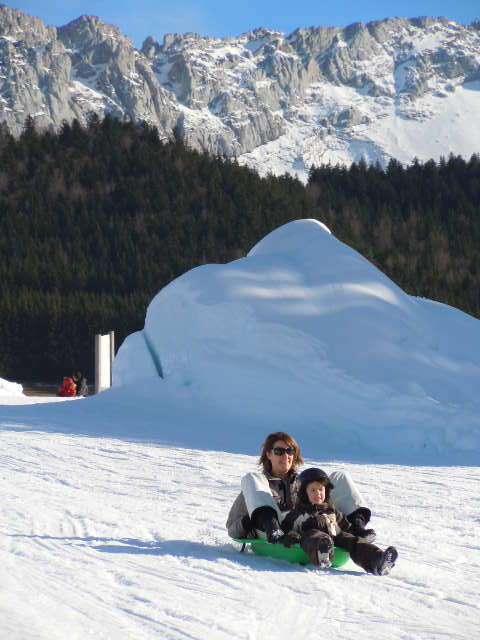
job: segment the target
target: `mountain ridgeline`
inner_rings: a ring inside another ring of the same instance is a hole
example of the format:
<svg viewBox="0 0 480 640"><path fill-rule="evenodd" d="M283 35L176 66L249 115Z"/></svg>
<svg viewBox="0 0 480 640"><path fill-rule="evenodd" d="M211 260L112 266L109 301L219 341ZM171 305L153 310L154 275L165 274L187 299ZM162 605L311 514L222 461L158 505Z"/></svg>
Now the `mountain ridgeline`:
<svg viewBox="0 0 480 640"><path fill-rule="evenodd" d="M311 26L287 34L263 27L233 38L216 39L192 33L165 35L161 43L149 35L139 50L115 25L106 24L98 17L84 15L61 27L47 27L40 19L0 4L0 119L15 136L22 132L27 115L33 117L38 128L60 128L64 120L86 124L91 113L155 125L163 138L170 138L172 130L191 148L238 159L263 175L291 173L307 182L310 167L321 164L348 164L363 159L386 167L391 157L408 164L416 157L423 161L453 152L467 158L480 150L480 131L476 125L480 108L480 30L477 22L467 26L445 18L394 18L340 27Z"/></svg>
<svg viewBox="0 0 480 640"><path fill-rule="evenodd" d="M170 281L194 266L240 258L268 232L296 218L316 218L326 223L337 237L360 251L410 294L432 298L458 307L480 318L480 210L480 157L474 156L469 160L452 156L439 162L415 162L406 167L392 160L386 168L359 163L346 168L329 165L311 169L307 186L289 175L260 177L255 171L238 163L187 148L178 138L163 142L154 127L94 116L85 128L77 122L65 123L58 132L37 131L30 119L20 137L15 138L3 128L0 133L0 372L2 378L53 380L76 367L92 375L94 333L116 330L118 345L125 336L143 326L146 308L153 296Z"/></svg>

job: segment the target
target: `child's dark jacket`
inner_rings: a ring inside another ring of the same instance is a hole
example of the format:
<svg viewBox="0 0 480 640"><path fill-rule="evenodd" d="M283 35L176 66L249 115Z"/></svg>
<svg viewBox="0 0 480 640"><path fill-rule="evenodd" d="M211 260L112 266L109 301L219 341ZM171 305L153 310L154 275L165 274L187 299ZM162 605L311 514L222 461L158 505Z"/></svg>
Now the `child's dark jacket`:
<svg viewBox="0 0 480 640"><path fill-rule="evenodd" d="M287 533L293 531L303 534L311 530L317 530L325 532L334 538L342 532L349 532L352 528L344 514L336 510L325 502L321 504L301 504L287 514L281 525L283 530Z"/></svg>
<svg viewBox="0 0 480 640"><path fill-rule="evenodd" d="M293 510L289 512L281 524L283 531L287 533L294 531L301 535L300 545L310 558L313 563L317 564L318 549L325 546L325 538L329 539L331 546L330 552L333 558L333 544L348 551L352 560L366 571L372 573L383 559L383 552L376 546L358 539L351 531L352 527L342 512L337 511L327 503L317 505L301 503Z"/></svg>

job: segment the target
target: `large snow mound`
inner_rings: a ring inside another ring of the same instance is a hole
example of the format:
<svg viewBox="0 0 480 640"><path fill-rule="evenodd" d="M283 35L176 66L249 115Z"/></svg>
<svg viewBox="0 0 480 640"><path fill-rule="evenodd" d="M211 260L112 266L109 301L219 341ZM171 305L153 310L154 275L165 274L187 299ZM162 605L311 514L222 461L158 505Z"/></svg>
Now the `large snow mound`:
<svg viewBox="0 0 480 640"><path fill-rule="evenodd" d="M144 330L127 338L114 361L114 382L124 398L141 396L141 402L157 407L159 433L167 429L170 441L183 441L179 431L175 439L175 416L186 411L202 425L206 445L215 446L234 438L232 430L263 432L285 427L319 452L346 455L417 451L441 454L480 451L480 403L476 396L480 381L480 322L449 306L409 296L368 261L334 237L324 225L315 220L297 220L274 231L255 246L246 258L224 265L207 265L191 270L160 291L148 308Z"/></svg>
<svg viewBox="0 0 480 640"><path fill-rule="evenodd" d="M0 377L0 397L17 397L23 395L23 388L21 384L16 383L8 381Z"/></svg>

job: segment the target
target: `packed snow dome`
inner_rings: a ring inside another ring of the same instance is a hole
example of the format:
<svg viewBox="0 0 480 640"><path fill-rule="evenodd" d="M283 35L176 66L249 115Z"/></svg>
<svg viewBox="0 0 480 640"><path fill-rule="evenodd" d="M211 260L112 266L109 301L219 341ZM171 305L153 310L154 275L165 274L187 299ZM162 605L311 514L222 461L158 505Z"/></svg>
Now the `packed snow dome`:
<svg viewBox="0 0 480 640"><path fill-rule="evenodd" d="M359 451L370 456L404 453L444 457L449 455L466 456L480 452L480 405L477 392L480 382L480 321L447 305L409 296L368 261L334 237L323 224L315 220L297 220L274 231L257 244L245 258L223 265L207 265L191 270L160 291L148 308L144 330L129 336L120 349L114 364L114 382L124 396L141 394L143 401L157 405L159 432L175 420L176 410L196 417L192 429L201 429L207 446L221 446L236 439L240 428L245 443L251 435L281 429L295 433L313 454L355 456ZM180 432L169 440L183 441Z"/></svg>

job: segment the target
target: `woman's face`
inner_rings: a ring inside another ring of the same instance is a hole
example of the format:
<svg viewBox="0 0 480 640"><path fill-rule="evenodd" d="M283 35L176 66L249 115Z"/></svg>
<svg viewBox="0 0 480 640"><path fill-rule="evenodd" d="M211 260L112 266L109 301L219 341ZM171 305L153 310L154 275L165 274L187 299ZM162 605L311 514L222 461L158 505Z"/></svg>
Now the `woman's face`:
<svg viewBox="0 0 480 640"><path fill-rule="evenodd" d="M285 477L291 469L295 455L295 450L283 440L275 441L271 450L265 453L271 463L272 469L272 475L278 477Z"/></svg>

